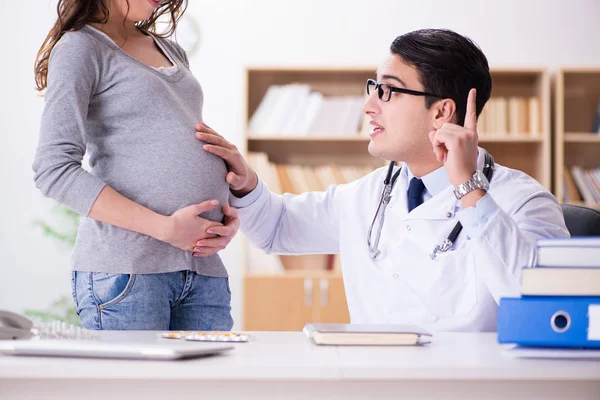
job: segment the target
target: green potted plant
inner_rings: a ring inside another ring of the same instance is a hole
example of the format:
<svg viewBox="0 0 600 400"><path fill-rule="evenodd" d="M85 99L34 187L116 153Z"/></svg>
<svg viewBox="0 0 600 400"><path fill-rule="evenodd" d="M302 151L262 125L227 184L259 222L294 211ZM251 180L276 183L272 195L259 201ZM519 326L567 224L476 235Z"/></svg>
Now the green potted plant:
<svg viewBox="0 0 600 400"><path fill-rule="evenodd" d="M81 222L81 216L75 212L62 205L57 205L53 213L57 218L54 225L42 220L37 220L33 223L35 227L42 229L44 236L48 237L55 241L59 246L71 248L74 246L78 228ZM25 310L24 314L30 318L37 324L47 324L56 321L63 322L70 325L81 326L73 300L67 296L63 296L52 302L46 310Z"/></svg>

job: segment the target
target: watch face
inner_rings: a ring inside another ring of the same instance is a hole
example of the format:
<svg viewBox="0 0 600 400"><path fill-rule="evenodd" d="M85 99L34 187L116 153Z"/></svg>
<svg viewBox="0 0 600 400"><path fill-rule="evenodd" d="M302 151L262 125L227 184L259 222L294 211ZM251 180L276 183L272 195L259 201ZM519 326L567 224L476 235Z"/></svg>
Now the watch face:
<svg viewBox="0 0 600 400"><path fill-rule="evenodd" d="M486 177L482 172L478 170L474 175L473 177L478 187L487 191L489 188L489 182Z"/></svg>

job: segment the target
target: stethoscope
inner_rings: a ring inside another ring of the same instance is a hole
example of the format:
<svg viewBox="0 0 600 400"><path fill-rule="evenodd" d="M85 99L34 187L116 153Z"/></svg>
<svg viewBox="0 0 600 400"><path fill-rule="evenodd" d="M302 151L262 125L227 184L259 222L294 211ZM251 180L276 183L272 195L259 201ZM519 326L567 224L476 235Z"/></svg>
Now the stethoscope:
<svg viewBox="0 0 600 400"><path fill-rule="evenodd" d="M378 207L375 215L368 231L367 242L371 259L376 260L382 252L378 249L382 229L385 217L385 211L391 199L391 192L401 171L401 167L392 175L395 164L393 160L389 165L386 177L384 181L384 186ZM437 254L446 252L451 249L463 228L461 223L457 222L447 238L441 244L435 245L430 255L431 260L436 259ZM481 149L484 153L484 164L483 173L490 183L492 179L494 170L494 159L485 149ZM374 243L371 243L372 232L378 217L381 210L381 217L378 225Z"/></svg>

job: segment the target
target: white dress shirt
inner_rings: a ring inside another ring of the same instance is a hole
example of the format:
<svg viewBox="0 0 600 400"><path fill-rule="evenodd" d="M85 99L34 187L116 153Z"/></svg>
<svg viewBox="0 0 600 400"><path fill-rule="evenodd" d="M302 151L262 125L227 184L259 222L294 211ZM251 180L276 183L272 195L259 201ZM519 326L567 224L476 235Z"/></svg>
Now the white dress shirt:
<svg viewBox="0 0 600 400"><path fill-rule="evenodd" d="M521 269L535 265L535 247L537 239L569 237L560 206L555 197L525 173L496 164L489 192L473 207L462 209L460 201L455 198L452 186L443 167L421 178L426 188L423 204L408 213L407 202L408 181L412 174L407 167L402 168L387 208L379 244L380 256L373 261L367 245L367 233L380 200L387 167L381 168L352 183L332 186L325 192L275 195L260 180L256 189L241 199L231 196L229 204L239 209L242 231L254 244L268 253L283 254L340 254L347 301L352 323L373 324L415 324L432 331L495 331L497 306L501 296L520 296ZM462 222L463 228L451 251L439 254L433 261L430 257L433 248L445 240L458 221ZM484 157L480 150L477 169L483 169Z"/></svg>

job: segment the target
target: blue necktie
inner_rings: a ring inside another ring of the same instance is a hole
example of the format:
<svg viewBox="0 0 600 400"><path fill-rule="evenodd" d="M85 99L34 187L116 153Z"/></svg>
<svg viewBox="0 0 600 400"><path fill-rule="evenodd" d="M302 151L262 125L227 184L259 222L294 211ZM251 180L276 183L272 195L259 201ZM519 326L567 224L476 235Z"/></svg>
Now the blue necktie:
<svg viewBox="0 0 600 400"><path fill-rule="evenodd" d="M421 179L416 178L412 178L409 184L408 193L408 211L411 212L415 208L423 203L423 195L425 187Z"/></svg>

